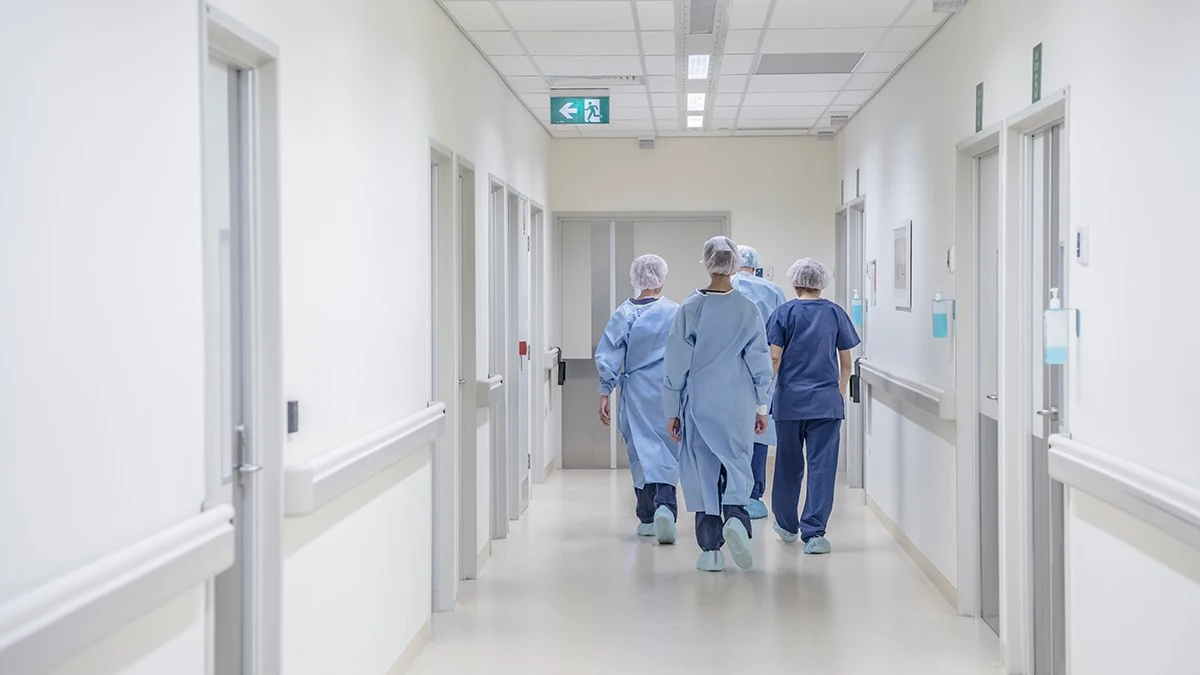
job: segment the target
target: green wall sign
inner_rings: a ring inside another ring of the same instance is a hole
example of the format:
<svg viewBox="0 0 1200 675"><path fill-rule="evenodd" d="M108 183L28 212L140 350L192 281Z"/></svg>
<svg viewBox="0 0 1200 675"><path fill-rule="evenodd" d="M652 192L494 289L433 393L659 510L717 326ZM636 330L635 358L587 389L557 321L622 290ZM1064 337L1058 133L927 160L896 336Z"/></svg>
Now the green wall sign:
<svg viewBox="0 0 1200 675"><path fill-rule="evenodd" d="M550 122L555 125L601 125L608 124L610 119L610 100L608 95L591 97L573 96L552 96L550 100Z"/></svg>
<svg viewBox="0 0 1200 675"><path fill-rule="evenodd" d="M1032 90L1032 99L1033 103L1039 102L1042 97L1042 82L1043 60L1043 44L1039 43L1033 50L1033 67Z"/></svg>

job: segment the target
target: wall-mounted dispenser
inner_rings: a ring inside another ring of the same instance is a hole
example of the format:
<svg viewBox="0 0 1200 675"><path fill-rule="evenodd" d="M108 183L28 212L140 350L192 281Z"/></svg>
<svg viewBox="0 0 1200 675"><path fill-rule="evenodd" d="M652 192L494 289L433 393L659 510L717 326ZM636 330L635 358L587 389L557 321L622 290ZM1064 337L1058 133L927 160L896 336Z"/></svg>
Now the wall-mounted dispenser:
<svg viewBox="0 0 1200 675"><path fill-rule="evenodd" d="M862 328L864 316L863 301L859 292L856 288L853 292L851 303L851 316L852 322L855 327Z"/></svg>
<svg viewBox="0 0 1200 675"><path fill-rule="evenodd" d="M1074 310L1063 308L1058 288L1051 288L1049 306L1044 313L1043 339L1044 343L1044 364L1049 365L1063 365L1067 364L1069 357L1070 325Z"/></svg>
<svg viewBox="0 0 1200 675"><path fill-rule="evenodd" d="M940 293L936 291L932 304L932 315L933 337L936 339L943 339L949 337L950 325L955 317L955 301L952 299L944 299Z"/></svg>

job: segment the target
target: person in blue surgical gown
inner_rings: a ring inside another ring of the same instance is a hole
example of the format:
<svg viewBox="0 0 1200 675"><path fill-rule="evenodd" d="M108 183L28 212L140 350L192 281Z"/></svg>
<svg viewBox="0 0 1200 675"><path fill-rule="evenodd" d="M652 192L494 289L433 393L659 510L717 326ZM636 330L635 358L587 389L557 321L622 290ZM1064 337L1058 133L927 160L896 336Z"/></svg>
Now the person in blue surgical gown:
<svg viewBox="0 0 1200 675"><path fill-rule="evenodd" d="M741 261L741 269L733 279L733 284L741 293L754 302L761 316L764 328L773 311L787 302L786 296L776 284L757 275L757 270L762 266L757 251L752 247L741 245L739 249ZM768 426L766 432L755 441L752 461L754 484L747 510L752 520L767 518L768 510L762 500L767 481L766 470L768 447L777 444L775 426L772 419L768 417Z"/></svg>
<svg viewBox="0 0 1200 675"><path fill-rule="evenodd" d="M852 368L852 351L861 341L844 308L820 296L832 276L825 265L809 257L795 262L787 273L798 297L775 311L768 321L767 335L776 376L776 387L771 408L778 434L777 455L772 491L772 509L775 519L774 529L784 542L793 543L801 538L805 543L804 552L810 554L828 554L831 547L825 535L834 500L841 425L844 415L844 399ZM807 492L802 517L797 513L806 464L808 473Z"/></svg>
<svg viewBox="0 0 1200 675"><path fill-rule="evenodd" d="M674 323L680 305L662 296L668 271L666 262L658 255L643 255L633 261L630 272L631 283L638 295L626 301L613 312L596 349L595 362L599 373L600 421L607 427L611 422L610 395L619 385L618 428L626 444L636 497L636 513L640 522L637 531L640 536L656 536L660 544L673 544L676 539L677 504L676 487L679 481L679 444L670 437L662 416L662 393L663 359L669 333Z"/></svg>
<svg viewBox="0 0 1200 675"><path fill-rule="evenodd" d="M747 510L754 484L752 465L754 436L765 431L771 367L762 319L753 302L733 288L731 280L741 265L735 242L724 236L711 239L704 245L702 262L711 279L709 286L694 293L681 306L671 331L664 360L663 403L672 437L681 441L681 480L688 509L696 513L696 538L702 552L696 564L699 570L717 572L725 569L722 548L727 544L735 563L744 570L752 566L751 523Z"/></svg>

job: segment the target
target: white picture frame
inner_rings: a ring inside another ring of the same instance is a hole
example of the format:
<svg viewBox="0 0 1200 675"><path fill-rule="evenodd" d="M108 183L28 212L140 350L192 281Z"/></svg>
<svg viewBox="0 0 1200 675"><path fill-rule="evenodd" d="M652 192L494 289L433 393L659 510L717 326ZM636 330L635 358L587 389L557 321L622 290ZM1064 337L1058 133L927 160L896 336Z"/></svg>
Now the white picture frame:
<svg viewBox="0 0 1200 675"><path fill-rule="evenodd" d="M898 227L894 229L893 254L893 292L895 308L904 311L912 311L912 220L906 220Z"/></svg>

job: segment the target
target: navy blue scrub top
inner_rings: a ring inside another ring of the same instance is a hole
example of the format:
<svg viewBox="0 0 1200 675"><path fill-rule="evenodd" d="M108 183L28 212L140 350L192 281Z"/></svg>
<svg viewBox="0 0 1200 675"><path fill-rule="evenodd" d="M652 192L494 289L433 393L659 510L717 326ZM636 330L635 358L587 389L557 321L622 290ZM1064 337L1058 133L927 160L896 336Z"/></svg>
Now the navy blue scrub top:
<svg viewBox="0 0 1200 675"><path fill-rule="evenodd" d="M861 341L847 313L837 304L825 299L794 299L775 310L767 322L767 340L770 345L782 347L783 351L772 407L772 416L778 421L844 418L844 401L839 390L839 352L855 348Z"/></svg>

